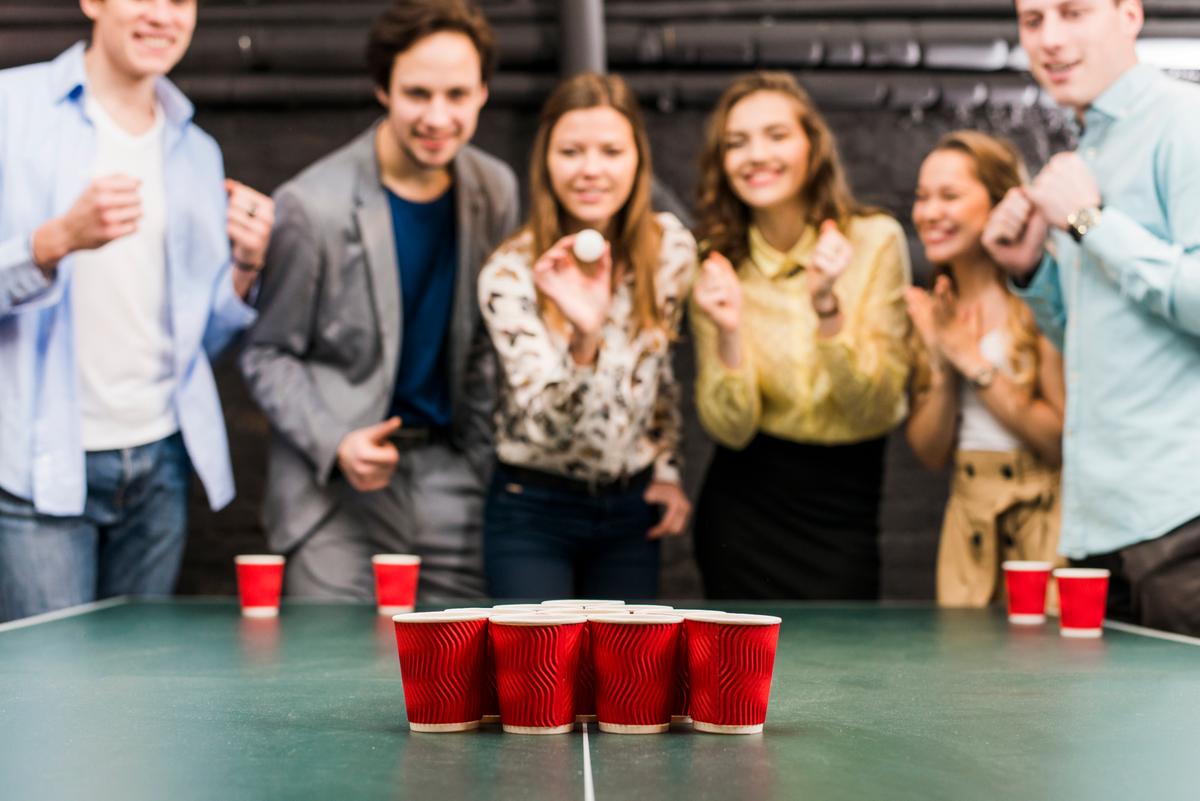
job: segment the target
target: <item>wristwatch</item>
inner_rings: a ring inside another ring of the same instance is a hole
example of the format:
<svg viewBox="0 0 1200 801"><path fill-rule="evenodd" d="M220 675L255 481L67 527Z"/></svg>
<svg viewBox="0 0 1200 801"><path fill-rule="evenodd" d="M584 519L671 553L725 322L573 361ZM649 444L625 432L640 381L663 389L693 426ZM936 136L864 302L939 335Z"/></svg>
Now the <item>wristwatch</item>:
<svg viewBox="0 0 1200 801"><path fill-rule="evenodd" d="M997 371L996 367L991 364L980 369L966 377L971 386L977 390L982 390L988 388L992 383Z"/></svg>
<svg viewBox="0 0 1200 801"><path fill-rule="evenodd" d="M1082 241L1084 235L1098 224L1101 218L1101 207L1086 207L1068 215L1067 220L1068 232L1077 243Z"/></svg>

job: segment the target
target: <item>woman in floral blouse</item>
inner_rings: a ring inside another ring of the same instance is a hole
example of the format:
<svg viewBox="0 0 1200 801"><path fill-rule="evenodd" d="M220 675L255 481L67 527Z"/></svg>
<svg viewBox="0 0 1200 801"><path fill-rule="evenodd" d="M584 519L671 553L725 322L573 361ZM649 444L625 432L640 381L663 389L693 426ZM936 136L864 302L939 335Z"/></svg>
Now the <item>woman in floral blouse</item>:
<svg viewBox="0 0 1200 801"><path fill-rule="evenodd" d="M695 266L695 240L675 217L650 211L651 168L648 142L634 96L620 77L584 74L563 82L546 102L533 146L530 174L531 215L524 226L492 256L479 275L479 301L503 373L496 429L497 468L489 491L484 522L485 569L493 598L593 597L652 598L657 594L660 537L683 531L691 508L680 486L679 455L681 424L669 352ZM593 263L581 265L573 253L575 234L590 227L606 238L604 253Z"/></svg>
<svg viewBox="0 0 1200 801"><path fill-rule="evenodd" d="M897 221L857 205L846 184L830 130L807 95L789 74L762 72L737 79L720 98L709 125L700 174L700 235L710 253L696 282L692 315L698 364L697 405L702 424L719 444L697 505L696 550L707 593L716 598L870 599L879 594L879 512L886 434L905 418L908 357L904 290L909 282L908 245Z"/></svg>

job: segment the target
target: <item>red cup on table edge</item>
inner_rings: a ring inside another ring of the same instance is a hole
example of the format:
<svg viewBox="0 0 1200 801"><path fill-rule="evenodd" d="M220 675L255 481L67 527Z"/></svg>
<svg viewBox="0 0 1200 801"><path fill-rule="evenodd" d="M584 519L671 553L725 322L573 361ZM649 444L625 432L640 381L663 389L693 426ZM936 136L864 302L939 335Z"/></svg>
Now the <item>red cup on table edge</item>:
<svg viewBox="0 0 1200 801"><path fill-rule="evenodd" d="M683 617L688 650L689 692L689 709L695 730L720 734L757 734L763 731L769 699L771 681L781 619L775 616L751 614L718 613L714 614L690 614Z"/></svg>
<svg viewBox="0 0 1200 801"><path fill-rule="evenodd" d="M1008 619L1010 623L1026 625L1045 623L1045 614L1047 588L1053 566L1050 562L1036 561L1018 561L1010 560L1002 563L1005 577L1007 599Z"/></svg>
<svg viewBox="0 0 1200 801"><path fill-rule="evenodd" d="M486 647L485 666L485 681L482 705L481 724L495 724L500 722L499 709L496 693L495 674L490 642L490 638ZM489 617L495 614L494 610L489 607L457 607L443 610L449 612L482 613Z"/></svg>
<svg viewBox="0 0 1200 801"><path fill-rule="evenodd" d="M236 555L235 562L239 599L243 616L254 618L278 617L285 559L282 555Z"/></svg>
<svg viewBox="0 0 1200 801"><path fill-rule="evenodd" d="M410 728L413 732L438 733L477 729L481 722L487 683L487 658L488 612L444 611L400 614L393 616L406 710Z"/></svg>
<svg viewBox="0 0 1200 801"><path fill-rule="evenodd" d="M415 607L420 565L421 560L419 556L408 554L375 554L372 558L378 614L390 616L413 611Z"/></svg>
<svg viewBox="0 0 1200 801"><path fill-rule="evenodd" d="M570 732L575 724L575 693L582 640L587 616L571 612L557 614L526 612L493 615L490 619L489 634L494 662L502 729L506 732L520 734L558 734Z"/></svg>
<svg viewBox="0 0 1200 801"><path fill-rule="evenodd" d="M599 727L602 732L621 734L653 734L667 732L677 699L679 640L683 617L678 615L631 614L623 611L588 614L588 626L595 672L595 707Z"/></svg>
<svg viewBox="0 0 1200 801"><path fill-rule="evenodd" d="M1110 570L1095 568L1058 568L1053 571L1059 594L1060 636L1074 638L1097 638L1102 636Z"/></svg>

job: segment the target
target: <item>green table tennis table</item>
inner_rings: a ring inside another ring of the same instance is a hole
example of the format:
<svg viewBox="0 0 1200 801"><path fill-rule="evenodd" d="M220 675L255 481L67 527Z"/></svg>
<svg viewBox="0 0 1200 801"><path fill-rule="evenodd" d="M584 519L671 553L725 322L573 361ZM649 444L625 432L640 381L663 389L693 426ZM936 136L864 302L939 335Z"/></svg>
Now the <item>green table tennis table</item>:
<svg viewBox="0 0 1200 801"><path fill-rule="evenodd" d="M286 603L278 620L244 620L232 599L115 600L0 627L0 799L16 801L250 799L511 799L521 801L577 799L727 799L1029 801L1200 799L1200 642L1110 623L1101 641L1059 638L1053 619L1044 626L1010 627L999 610L940 610L927 606L781 604L768 607L726 603L723 608L774 613L783 617L766 732L755 736L719 736L679 728L657 736L599 734L593 725L572 734L540 737L503 734L496 726L454 735L409 733L391 623L364 605Z"/></svg>

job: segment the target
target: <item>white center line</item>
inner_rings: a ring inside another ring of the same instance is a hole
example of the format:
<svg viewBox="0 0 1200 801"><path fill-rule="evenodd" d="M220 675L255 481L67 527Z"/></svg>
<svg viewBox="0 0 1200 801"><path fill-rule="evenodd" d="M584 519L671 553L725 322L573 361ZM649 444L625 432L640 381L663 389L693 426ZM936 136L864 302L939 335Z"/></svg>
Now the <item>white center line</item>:
<svg viewBox="0 0 1200 801"><path fill-rule="evenodd" d="M588 723L581 723L583 734L582 742L583 746L584 782L584 801L595 801L594 787L591 766L588 730Z"/></svg>

